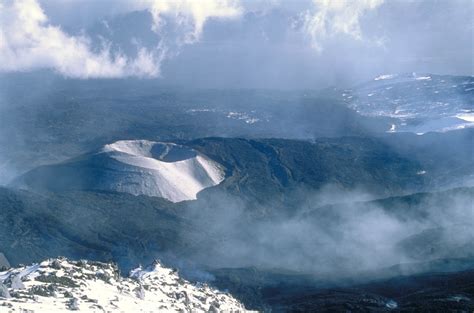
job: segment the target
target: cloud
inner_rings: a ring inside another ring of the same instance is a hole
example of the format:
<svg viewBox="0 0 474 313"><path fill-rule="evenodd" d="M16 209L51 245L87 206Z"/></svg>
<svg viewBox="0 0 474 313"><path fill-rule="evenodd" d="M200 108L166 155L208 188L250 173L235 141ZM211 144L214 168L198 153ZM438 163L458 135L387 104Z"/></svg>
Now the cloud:
<svg viewBox="0 0 474 313"><path fill-rule="evenodd" d="M131 1L128 7L130 10L139 8L149 10L154 19L153 30L163 38L153 50L142 47L137 47L137 54L133 57L128 56L119 51L112 51L110 43L104 41L100 49L93 49L90 38L84 35L74 36L67 33L58 26L52 25L37 0L0 0L0 57L2 61L0 65L0 71L26 71L45 68L54 70L68 77L83 78L111 78L131 76L146 77L156 77L160 75L160 67L163 60L179 52L172 49L178 49L185 44L195 43L199 39L206 20L212 17L230 17L237 16L240 12L236 2L221 0L205 0L201 1L181 0L173 1L153 0ZM169 36L163 31L164 24L172 21L180 31L177 37Z"/></svg>
<svg viewBox="0 0 474 313"><path fill-rule="evenodd" d="M160 45L163 59L171 58L179 54L183 46L193 44L200 40L206 21L213 18L236 18L240 16L242 11L238 1L234 0L202 0L198 1L192 0L171 0L167 1L159 0L140 0L133 3L135 10L148 10L152 16L153 20L152 30L160 37Z"/></svg>
<svg viewBox="0 0 474 313"><path fill-rule="evenodd" d="M185 30L179 40L184 44L190 44L196 42L200 38L206 20L213 17L226 18L233 18L241 15L241 9L236 1L224 0L200 0L202 1L187 0L163 1L159 0L142 0L143 5L151 12L154 21L153 30L159 33L165 21L162 17L171 15L180 27Z"/></svg>
<svg viewBox="0 0 474 313"><path fill-rule="evenodd" d="M357 40L361 40L363 36L361 31L360 22L361 17L368 11L373 10L383 4L384 0L360 0L356 1L348 0L313 0L314 7L312 11L307 11L302 15L303 21L303 31L310 37L312 47L321 52L323 43L327 39L338 34L345 34Z"/></svg>
<svg viewBox="0 0 474 313"><path fill-rule="evenodd" d="M51 68L68 77L113 77L136 76L150 77L163 76L172 84L188 84L206 86L283 88L287 89L323 87L334 84L353 84L384 72L433 72L469 75L472 67L471 46L472 29L465 27L472 15L472 7L462 0L435 4L431 1L335 0L304 0L298 1L276 0L53 0L0 0L1 9L0 16L0 71L27 71L39 68ZM101 21L111 29L100 29ZM19 12L28 8L29 17ZM133 16L143 16L137 20L127 19ZM134 11L144 11L137 14L127 14ZM195 75L201 78L197 83Z"/></svg>
<svg viewBox="0 0 474 313"><path fill-rule="evenodd" d="M36 0L19 0L2 4L0 19L0 57L2 61L0 67L1 71L24 71L45 68L52 68L66 76L83 78L94 77L119 77L129 75L143 76L158 75L158 70L157 66L148 67L152 63L153 55L147 51L142 51L139 57L135 60L130 60L120 53L112 54L107 44L99 52L93 52L88 38L83 36L71 36L67 34L59 27L50 24L47 17Z"/></svg>

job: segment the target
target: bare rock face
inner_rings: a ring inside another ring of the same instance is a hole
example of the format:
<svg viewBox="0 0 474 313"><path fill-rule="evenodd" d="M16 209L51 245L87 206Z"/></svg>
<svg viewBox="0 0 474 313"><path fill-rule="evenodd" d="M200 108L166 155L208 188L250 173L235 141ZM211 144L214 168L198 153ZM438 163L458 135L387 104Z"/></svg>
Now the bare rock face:
<svg viewBox="0 0 474 313"><path fill-rule="evenodd" d="M162 266L158 261L146 268L138 268L132 271L128 277L121 277L116 264L87 261L73 261L63 258L43 261L39 264L14 268L0 273L0 307L8 307L11 312L60 312L64 311L95 312L207 312L246 312L245 306L230 295L219 291L204 284L193 284L179 277L175 270Z"/></svg>
<svg viewBox="0 0 474 313"><path fill-rule="evenodd" d="M10 267L10 263L9 262L3 253L0 252L0 271L6 269L8 269Z"/></svg>
<svg viewBox="0 0 474 313"><path fill-rule="evenodd" d="M11 297L8 289L4 284L0 283L0 298L7 298L7 299Z"/></svg>

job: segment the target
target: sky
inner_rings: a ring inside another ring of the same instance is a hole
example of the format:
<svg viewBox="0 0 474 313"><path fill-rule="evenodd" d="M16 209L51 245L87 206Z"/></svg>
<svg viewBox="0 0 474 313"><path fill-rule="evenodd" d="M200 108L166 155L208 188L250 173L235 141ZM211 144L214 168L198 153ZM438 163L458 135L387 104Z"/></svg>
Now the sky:
<svg viewBox="0 0 474 313"><path fill-rule="evenodd" d="M348 86L382 74L407 72L464 75L473 75L473 38L474 1L468 0L248 0L0 0L0 73L27 72L47 69L65 77L83 79L111 78L118 79L132 77L147 79L156 79L158 83L209 88L243 88L310 89L342 84Z"/></svg>

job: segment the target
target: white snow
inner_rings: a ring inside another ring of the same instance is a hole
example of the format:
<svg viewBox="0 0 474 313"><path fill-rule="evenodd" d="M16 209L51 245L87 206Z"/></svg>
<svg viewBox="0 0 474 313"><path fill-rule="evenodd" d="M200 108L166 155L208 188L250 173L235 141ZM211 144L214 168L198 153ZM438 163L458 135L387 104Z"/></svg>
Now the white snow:
<svg viewBox="0 0 474 313"><path fill-rule="evenodd" d="M112 144L105 145L102 152L112 152L116 151L121 152L128 154L135 155L141 155L145 157L151 157L151 149L155 143L155 142L144 140L125 140L121 141L118 141Z"/></svg>
<svg viewBox="0 0 474 313"><path fill-rule="evenodd" d="M465 296L466 295L455 295L451 297L450 296L449 300L457 302L464 301L471 301L471 299L470 298Z"/></svg>
<svg viewBox="0 0 474 313"><path fill-rule="evenodd" d="M394 300L390 300L386 303L386 307L390 309L396 309L398 306L397 302L394 301Z"/></svg>
<svg viewBox="0 0 474 313"><path fill-rule="evenodd" d="M395 77L395 75L391 74L383 74L385 75L381 75L373 79L376 81L380 80L384 80L391 79Z"/></svg>
<svg viewBox="0 0 474 313"><path fill-rule="evenodd" d="M191 113L202 112L213 112L217 111L214 109L204 108L201 108L197 109L190 109L185 112Z"/></svg>
<svg viewBox="0 0 474 313"><path fill-rule="evenodd" d="M431 77L429 76L422 76L418 77L415 77L416 80L431 80Z"/></svg>
<svg viewBox="0 0 474 313"><path fill-rule="evenodd" d="M224 172L222 166L190 148L170 143L165 143L142 140L126 140L107 145L98 154L104 154L114 160L118 161L119 165L113 164L107 165L115 170L112 177L100 181L103 189L129 193L136 195L145 195L162 197L174 202L196 199L197 193L206 188L219 184L224 178Z"/></svg>
<svg viewBox="0 0 474 313"><path fill-rule="evenodd" d="M260 121L260 119L256 118L249 118L244 121L248 124L253 124Z"/></svg>
<svg viewBox="0 0 474 313"><path fill-rule="evenodd" d="M465 121L472 122L474 122L474 112L471 112L467 113L463 113L456 115L456 117Z"/></svg>
<svg viewBox="0 0 474 313"><path fill-rule="evenodd" d="M32 312L68 312L73 309L82 312L246 312L245 307L237 300L227 293L221 292L204 284L193 284L179 277L176 271L163 266L158 262L145 269L139 268L132 271L129 277L121 277L117 268L114 264L86 261L72 261L62 258L48 260L32 267L24 267L14 268L0 274L0 282L6 286L11 297L7 298L0 298L0 312L13 312L17 313ZM19 277L24 288L15 288L11 282ZM25 271L30 274L21 276Z"/></svg>
<svg viewBox="0 0 474 313"><path fill-rule="evenodd" d="M242 120L246 123L248 124L252 124L256 123L260 121L260 119L255 117L250 116L248 113L240 112L231 112L233 111L229 112L228 111L227 118L232 119L238 120ZM251 113L255 113L254 111Z"/></svg>

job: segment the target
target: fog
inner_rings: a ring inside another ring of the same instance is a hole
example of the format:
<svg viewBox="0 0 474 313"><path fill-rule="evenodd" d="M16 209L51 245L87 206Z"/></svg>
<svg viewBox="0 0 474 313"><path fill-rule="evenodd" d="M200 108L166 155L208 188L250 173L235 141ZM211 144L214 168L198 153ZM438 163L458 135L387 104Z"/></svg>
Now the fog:
<svg viewBox="0 0 474 313"><path fill-rule="evenodd" d="M186 216L211 239L199 240L194 236L186 239L199 242L193 260L212 267L256 267L262 270L283 270L314 275L319 280L337 281L344 278L361 279L390 276L396 274L412 274L419 271L436 270L453 270L445 266L437 267L435 260L472 257L474 253L473 241L474 237L474 214L472 193L462 189L430 196L411 196L411 198L374 201L356 201L371 198L370 194L359 190L348 192L329 186L319 191L307 192L298 192L298 206L289 208L292 216L275 214L261 218L252 215L253 204L246 204L240 199L223 194L206 201L206 205L192 205ZM390 268L400 264L416 264L408 267L391 271ZM271 211L277 208L267 208Z"/></svg>

